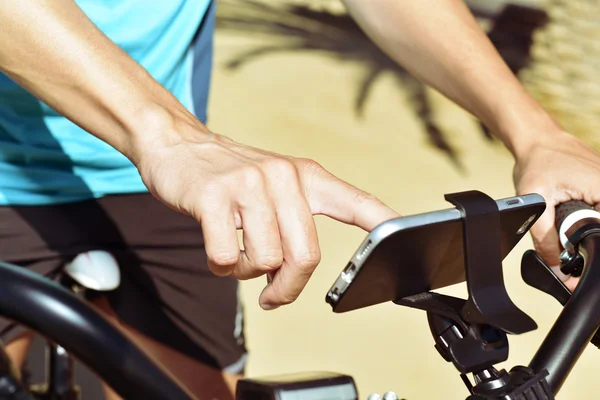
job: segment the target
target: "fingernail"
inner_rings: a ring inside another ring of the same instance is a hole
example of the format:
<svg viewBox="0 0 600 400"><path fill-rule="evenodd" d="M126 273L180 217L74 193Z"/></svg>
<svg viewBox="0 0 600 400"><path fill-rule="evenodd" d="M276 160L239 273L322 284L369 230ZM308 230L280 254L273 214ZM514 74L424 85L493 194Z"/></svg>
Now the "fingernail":
<svg viewBox="0 0 600 400"><path fill-rule="evenodd" d="M262 309L269 311L269 310L273 310L279 308L279 306L277 305L272 304L268 303L261 303L260 305Z"/></svg>

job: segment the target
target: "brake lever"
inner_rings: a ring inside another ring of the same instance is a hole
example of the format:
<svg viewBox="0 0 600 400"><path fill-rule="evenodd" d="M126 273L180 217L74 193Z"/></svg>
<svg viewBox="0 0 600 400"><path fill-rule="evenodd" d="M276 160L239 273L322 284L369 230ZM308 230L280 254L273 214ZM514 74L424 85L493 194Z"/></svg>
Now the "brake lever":
<svg viewBox="0 0 600 400"><path fill-rule="evenodd" d="M521 264L521 274L524 281L529 285L552 296L564 306L571 297L571 292L554 272L545 263L539 254L533 250L527 250L523 256Z"/></svg>
<svg viewBox="0 0 600 400"><path fill-rule="evenodd" d="M523 256L521 264L521 274L524 281L529 285L552 296L564 307L571 297L572 293L553 271L546 264L538 253L533 250L527 250ZM600 330L592 338L590 342L600 349Z"/></svg>

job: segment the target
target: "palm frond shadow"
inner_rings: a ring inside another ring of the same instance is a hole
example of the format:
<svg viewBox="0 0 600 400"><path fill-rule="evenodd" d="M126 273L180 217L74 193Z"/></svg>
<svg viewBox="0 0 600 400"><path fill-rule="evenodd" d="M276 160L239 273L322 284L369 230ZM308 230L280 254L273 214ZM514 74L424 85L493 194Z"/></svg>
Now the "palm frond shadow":
<svg viewBox="0 0 600 400"><path fill-rule="evenodd" d="M458 170L465 171L456 148L451 144L446 133L434 119L434 112L425 86L397 64L371 42L349 15L314 9L308 6L286 4L282 2L265 3L254 0L219 0L218 7L216 28L221 31L249 36L262 36L279 39L270 44L261 45L239 53L226 62L225 69L234 70L263 57L284 52L307 52L323 54L337 61L362 65L366 71L359 83L354 103L354 111L357 117L362 117L370 94L378 78L385 74L392 74L400 90L408 96L410 106L422 122L428 142L448 158ZM490 36L502 54L502 48L510 55L509 66L516 72L525 65L528 57L532 30L539 26L541 19L529 16L524 26L510 22L499 25L512 33L508 36L497 30L492 29ZM494 138L482 124L482 132L490 141Z"/></svg>

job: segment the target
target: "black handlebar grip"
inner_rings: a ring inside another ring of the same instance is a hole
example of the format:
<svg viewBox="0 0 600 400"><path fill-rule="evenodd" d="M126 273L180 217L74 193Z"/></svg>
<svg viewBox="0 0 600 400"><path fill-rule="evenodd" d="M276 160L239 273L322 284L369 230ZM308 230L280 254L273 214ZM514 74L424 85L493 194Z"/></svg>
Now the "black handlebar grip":
<svg viewBox="0 0 600 400"><path fill-rule="evenodd" d="M556 212L555 225L557 230L560 230L561 224L565 221L566 217L575 212L581 210L589 209L593 210L594 208L582 201L577 200L573 200L558 205L555 210Z"/></svg>

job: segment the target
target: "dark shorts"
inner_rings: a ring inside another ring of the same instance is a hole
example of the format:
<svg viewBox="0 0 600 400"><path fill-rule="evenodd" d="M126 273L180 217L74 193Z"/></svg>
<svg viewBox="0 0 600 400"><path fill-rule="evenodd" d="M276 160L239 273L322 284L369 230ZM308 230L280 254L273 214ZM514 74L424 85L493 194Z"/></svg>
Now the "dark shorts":
<svg viewBox="0 0 600 400"><path fill-rule="evenodd" d="M107 293L108 300L118 316L123 322L149 337L201 362L232 373L243 372L246 355L243 332L242 310L238 297L238 283L234 278L215 276L208 270L200 225L194 219L171 210L148 194L108 196L101 199L63 205L0 207L0 259L33 270L54 280L63 266L80 253L92 250L106 250L118 260L121 272L121 283L118 289ZM0 318L0 334L3 340L8 341L24 329L4 318Z"/></svg>

